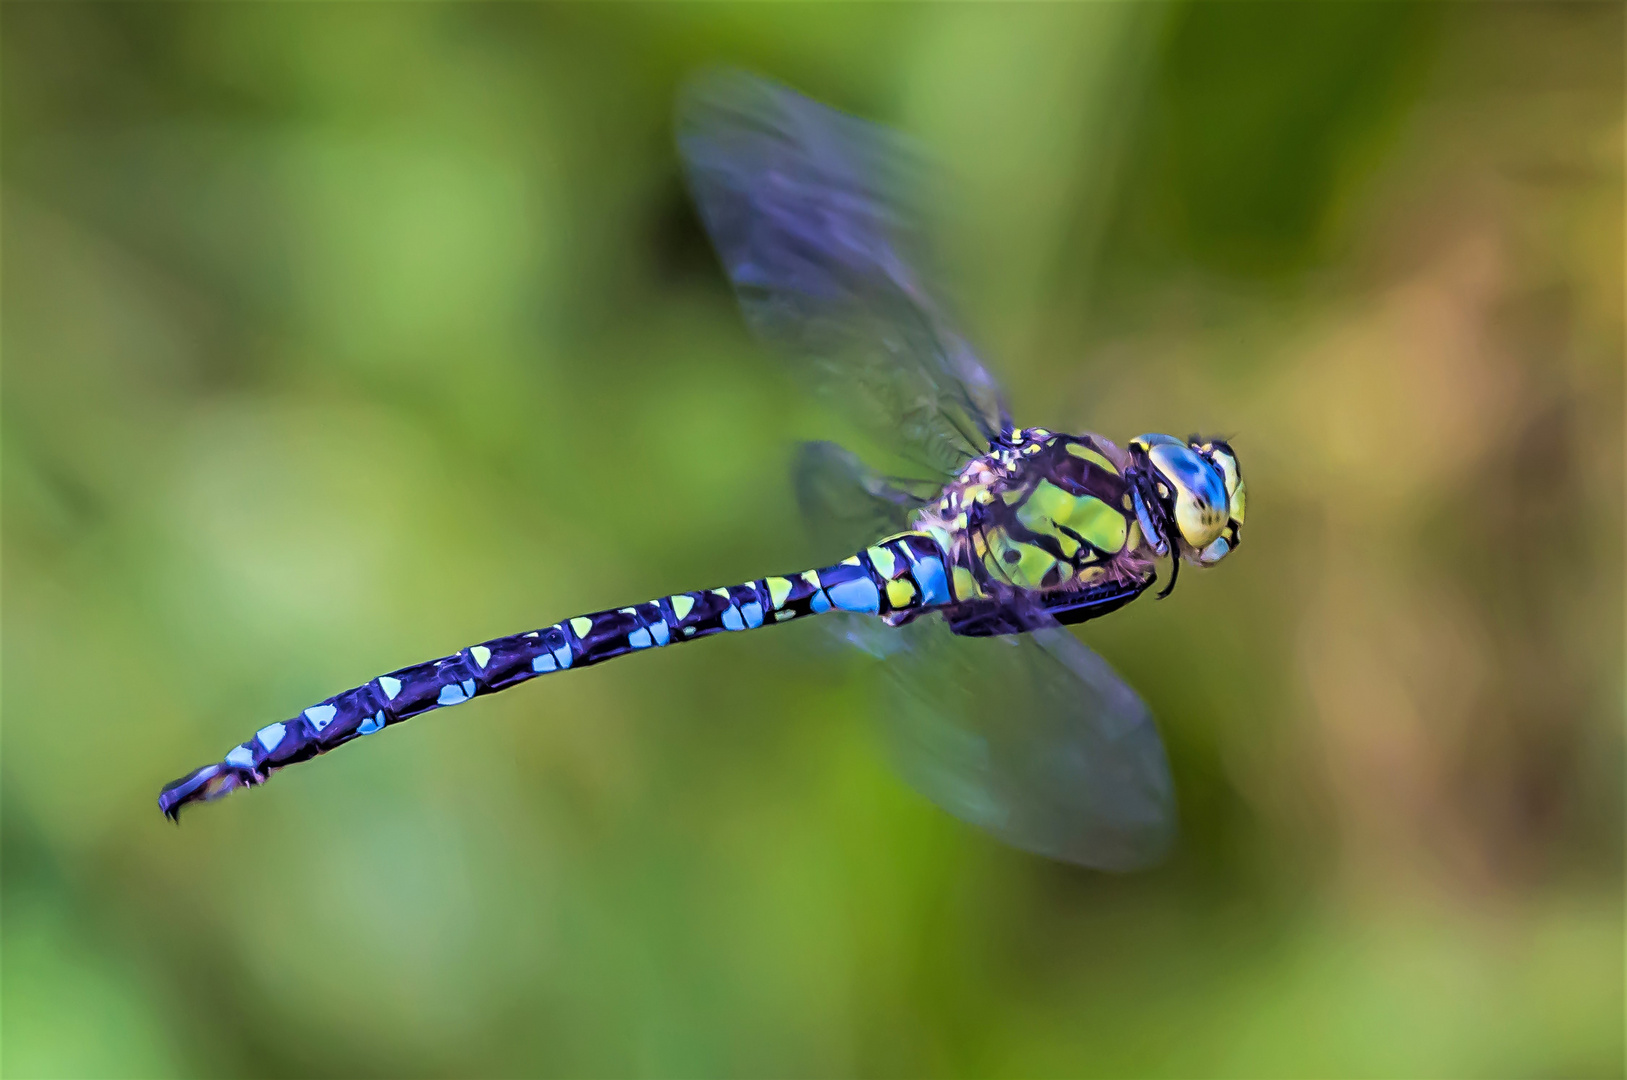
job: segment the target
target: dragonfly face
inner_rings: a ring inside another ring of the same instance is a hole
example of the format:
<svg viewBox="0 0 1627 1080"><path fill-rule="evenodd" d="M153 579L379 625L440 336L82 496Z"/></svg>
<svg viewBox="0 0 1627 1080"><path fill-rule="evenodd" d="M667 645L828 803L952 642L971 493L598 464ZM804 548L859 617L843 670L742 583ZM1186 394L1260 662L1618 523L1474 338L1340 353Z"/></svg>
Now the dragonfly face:
<svg viewBox="0 0 1627 1080"><path fill-rule="evenodd" d="M1167 554L1172 546L1188 561L1204 566L1212 566L1238 547L1245 513L1245 489L1235 453L1225 441L1193 439L1185 443L1166 434L1145 434L1129 442L1131 486L1135 510L1143 532L1159 555Z"/></svg>

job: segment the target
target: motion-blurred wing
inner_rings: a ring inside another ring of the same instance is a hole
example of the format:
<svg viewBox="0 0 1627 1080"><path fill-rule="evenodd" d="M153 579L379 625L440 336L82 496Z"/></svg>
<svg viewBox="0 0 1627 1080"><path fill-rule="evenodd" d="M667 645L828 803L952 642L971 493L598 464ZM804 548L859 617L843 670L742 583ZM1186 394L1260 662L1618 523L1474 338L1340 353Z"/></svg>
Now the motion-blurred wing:
<svg viewBox="0 0 1627 1080"><path fill-rule="evenodd" d="M793 463L792 474L794 489L802 515L823 550L850 552L888 536L907 530L913 513L939 492L938 482L885 477L868 468L855 454L830 441L800 443Z"/></svg>
<svg viewBox="0 0 1627 1080"><path fill-rule="evenodd" d="M880 714L899 771L914 787L950 813L1028 851L1098 869L1128 872L1160 861L1173 840L1176 818L1172 784L1164 749L1146 704L1101 658L1045 615L1026 616L1030 633L968 638L953 634L941 617L927 616L893 632L899 639L890 645L876 636L891 685Z"/></svg>
<svg viewBox="0 0 1627 1080"><path fill-rule="evenodd" d="M1010 425L998 387L948 321L938 294L921 275L923 233L904 196L922 179L921 158L893 132L834 111L778 85L736 71L715 71L693 79L680 98L677 116L678 143L696 204L754 332L790 356L822 396L905 457L947 474Z"/></svg>

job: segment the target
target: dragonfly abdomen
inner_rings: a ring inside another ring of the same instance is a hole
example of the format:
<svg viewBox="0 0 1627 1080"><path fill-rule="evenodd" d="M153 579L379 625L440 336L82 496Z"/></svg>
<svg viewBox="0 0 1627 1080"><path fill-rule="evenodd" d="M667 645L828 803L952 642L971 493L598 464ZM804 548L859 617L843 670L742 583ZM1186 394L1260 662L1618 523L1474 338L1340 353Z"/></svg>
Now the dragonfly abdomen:
<svg viewBox="0 0 1627 1080"><path fill-rule="evenodd" d="M680 593L635 605L577 616L546 627L473 645L445 657L393 671L309 707L293 718L268 725L217 762L165 786L158 799L162 812L174 819L184 805L216 799L235 789L264 783L271 773L420 714L505 689L543 674L600 663L626 654L726 632L744 631L834 610L883 615L918 611L955 602L942 549L930 535L916 532L890 537L830 567L697 592Z"/></svg>

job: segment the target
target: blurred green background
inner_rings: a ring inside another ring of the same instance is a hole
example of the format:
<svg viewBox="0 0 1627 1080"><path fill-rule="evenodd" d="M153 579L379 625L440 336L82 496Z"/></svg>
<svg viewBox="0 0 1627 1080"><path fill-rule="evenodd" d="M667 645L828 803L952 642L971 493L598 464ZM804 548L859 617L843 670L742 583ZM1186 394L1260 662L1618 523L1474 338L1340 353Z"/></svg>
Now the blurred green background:
<svg viewBox="0 0 1627 1080"><path fill-rule="evenodd" d="M638 6L6 3L3 20L3 1070L8 1076L426 1075L1622 1075L1623 1065L1623 9L1618 5ZM1222 431L1235 439L1253 496L1245 547L1222 567L1082 631L1139 686L1161 719L1180 791L1184 839L1168 866L1130 878L1092 874L1007 850L932 808L888 772L866 719L870 676L805 623L572 674L425 719L168 826L153 805L159 787L273 720L382 671L577 613L816 563L785 480L791 442L833 430L748 337L684 197L668 125L675 86L695 65L739 63L921 136L942 159L951 194L940 229L965 322L1007 383L1020 422L1108 433Z"/></svg>

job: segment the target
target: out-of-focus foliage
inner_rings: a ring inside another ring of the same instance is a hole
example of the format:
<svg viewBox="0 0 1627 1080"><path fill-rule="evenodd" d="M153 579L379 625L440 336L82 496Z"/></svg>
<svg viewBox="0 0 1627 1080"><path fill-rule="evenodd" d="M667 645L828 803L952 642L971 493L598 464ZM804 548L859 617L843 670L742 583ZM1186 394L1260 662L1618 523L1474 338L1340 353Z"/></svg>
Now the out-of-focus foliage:
<svg viewBox="0 0 1627 1080"><path fill-rule="evenodd" d="M8 3L3 20L3 1071L10 1076L557 1074L1619 1075L1622 1071L1622 8L1612 5L571 6ZM738 62L921 136L943 157L951 194L942 233L967 323L1005 378L1022 422L1109 433L1220 431L1240 449L1252 498L1245 547L1221 567L1084 631L1146 693L1166 732L1182 800L1183 842L1166 868L1124 879L1077 871L1007 850L938 813L885 770L865 722L865 676L808 624L670 651L534 684L331 756L168 827L153 806L158 786L271 721L378 672L573 613L812 563L784 478L791 440L830 431L746 336L682 192L668 126L673 90L687 69Z"/></svg>

